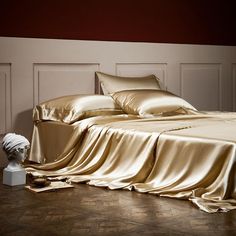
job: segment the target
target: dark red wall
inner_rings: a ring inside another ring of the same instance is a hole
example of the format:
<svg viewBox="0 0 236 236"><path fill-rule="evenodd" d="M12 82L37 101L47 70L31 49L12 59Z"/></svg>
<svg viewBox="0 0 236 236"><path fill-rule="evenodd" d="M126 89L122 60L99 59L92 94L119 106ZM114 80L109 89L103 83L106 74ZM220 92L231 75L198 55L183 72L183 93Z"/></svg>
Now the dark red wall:
<svg viewBox="0 0 236 236"><path fill-rule="evenodd" d="M0 5L1 9L0 14L0 36L24 37L93 40L153 42L164 43L179 43L202 44L231 45L236 45L236 13L233 1L225 0L220 1L200 0L93 0L1 0Z"/></svg>

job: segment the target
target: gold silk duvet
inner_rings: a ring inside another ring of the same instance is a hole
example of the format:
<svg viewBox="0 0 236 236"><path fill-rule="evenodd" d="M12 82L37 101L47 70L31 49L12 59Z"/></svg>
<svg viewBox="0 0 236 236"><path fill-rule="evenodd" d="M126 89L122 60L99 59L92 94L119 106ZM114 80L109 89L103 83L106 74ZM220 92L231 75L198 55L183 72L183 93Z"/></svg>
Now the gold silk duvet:
<svg viewBox="0 0 236 236"><path fill-rule="evenodd" d="M85 182L91 185L106 187L113 189L126 189L163 196L189 200L202 210L211 213L219 211L228 211L236 208L236 113L210 113L200 114L182 114L164 117L141 118L140 116L127 114L90 117L71 124L66 124L58 122L42 121L35 123L29 160L42 164L27 166L27 172L46 174L48 176L66 176L73 182Z"/></svg>

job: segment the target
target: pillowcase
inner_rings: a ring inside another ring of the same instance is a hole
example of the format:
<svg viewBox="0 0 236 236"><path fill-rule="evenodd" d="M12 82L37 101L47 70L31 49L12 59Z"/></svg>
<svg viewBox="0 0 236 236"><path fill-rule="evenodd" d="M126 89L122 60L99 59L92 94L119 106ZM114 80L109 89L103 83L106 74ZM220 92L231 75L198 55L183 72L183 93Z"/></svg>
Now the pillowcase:
<svg viewBox="0 0 236 236"><path fill-rule="evenodd" d="M90 117L104 115L112 115L123 114L122 110L114 101L110 96L98 95L69 95L71 96L66 96L53 99L42 103L36 106L33 111L33 120L36 121L44 120L59 121L70 124L76 121Z"/></svg>
<svg viewBox="0 0 236 236"><path fill-rule="evenodd" d="M154 89L161 90L159 80L155 75L151 75L142 77L124 77L111 75L100 72L96 72L96 75L99 80L100 83L104 94L106 95L111 94L118 91L136 89Z"/></svg>
<svg viewBox="0 0 236 236"><path fill-rule="evenodd" d="M183 99L169 92L161 90L128 90L124 91L120 91L111 95L115 101L126 113L138 115L142 117L164 116L180 114L192 114L196 110L193 106Z"/></svg>

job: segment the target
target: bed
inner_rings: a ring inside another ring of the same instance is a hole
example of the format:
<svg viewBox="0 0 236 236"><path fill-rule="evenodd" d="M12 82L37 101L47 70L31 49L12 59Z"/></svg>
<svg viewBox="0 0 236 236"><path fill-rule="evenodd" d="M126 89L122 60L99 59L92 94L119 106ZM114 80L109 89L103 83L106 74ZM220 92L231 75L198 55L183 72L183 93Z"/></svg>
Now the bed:
<svg viewBox="0 0 236 236"><path fill-rule="evenodd" d="M154 75L134 78L129 77L123 78L98 72L97 75L105 95L79 95L67 96L50 100L36 106L34 110L34 124L29 161L41 163L37 165L28 165L27 171L36 174L44 174L55 178L66 177L72 182L88 184L113 189L124 189L163 196L189 200L202 210L209 213L236 209L236 169L235 165L236 155L236 113L228 112L199 112L191 104L179 97L162 89L158 80Z"/></svg>

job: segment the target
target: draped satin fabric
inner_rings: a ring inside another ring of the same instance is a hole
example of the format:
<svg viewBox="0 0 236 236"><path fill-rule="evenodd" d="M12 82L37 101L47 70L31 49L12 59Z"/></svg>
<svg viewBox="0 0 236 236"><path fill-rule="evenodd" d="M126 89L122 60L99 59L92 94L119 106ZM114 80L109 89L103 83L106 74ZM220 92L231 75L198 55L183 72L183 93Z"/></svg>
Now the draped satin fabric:
<svg viewBox="0 0 236 236"><path fill-rule="evenodd" d="M47 139L55 127L68 132L68 135L60 138L64 139L58 153L51 159L52 163L28 166L27 171L36 174L45 174L49 176L68 176L72 182L86 182L91 185L106 187L113 189L127 189L169 197L189 200L202 210L209 213L220 211L228 211L236 208L236 170L235 166L236 156L236 113L213 113L209 114L181 115L176 116L142 119L137 116L127 115L102 116L89 118L70 125L55 124L48 122L42 122L35 125L31 152L29 160L39 162L49 158L51 154L42 147L42 139L45 145L50 145ZM48 147L55 150L57 147ZM49 126L56 126L48 129Z"/></svg>

